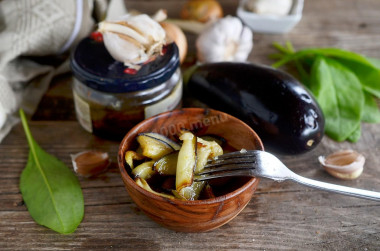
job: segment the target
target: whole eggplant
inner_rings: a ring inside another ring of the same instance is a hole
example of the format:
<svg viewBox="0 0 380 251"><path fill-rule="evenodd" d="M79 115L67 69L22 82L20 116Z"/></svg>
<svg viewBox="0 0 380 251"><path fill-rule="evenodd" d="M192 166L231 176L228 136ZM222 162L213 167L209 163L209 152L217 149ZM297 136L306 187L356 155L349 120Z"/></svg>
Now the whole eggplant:
<svg viewBox="0 0 380 251"><path fill-rule="evenodd" d="M190 95L212 108L226 112L239 118L253 128L262 140L265 148L270 151L282 154L294 154L303 153L312 149L320 142L324 134L324 119L322 111L314 98L295 78L284 72L269 67L246 63L236 63L223 62L204 64L196 67L185 81L187 89Z"/></svg>

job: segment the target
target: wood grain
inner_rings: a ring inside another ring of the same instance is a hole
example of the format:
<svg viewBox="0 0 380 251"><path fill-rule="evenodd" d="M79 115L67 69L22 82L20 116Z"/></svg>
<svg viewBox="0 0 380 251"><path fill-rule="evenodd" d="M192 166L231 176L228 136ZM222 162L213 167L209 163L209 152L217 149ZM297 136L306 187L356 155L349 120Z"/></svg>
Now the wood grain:
<svg viewBox="0 0 380 251"><path fill-rule="evenodd" d="M280 183L262 180L252 200L236 218L227 224L211 232L190 234L175 232L162 227L143 214L127 194L116 164L116 159L119 143L105 140L92 136L79 127L72 106L68 106L72 100L70 85L72 80L69 74L53 81L30 125L33 135L43 148L71 166L70 154L87 149L99 149L108 151L113 160L113 165L107 173L91 179L80 178L85 200L85 217L76 232L70 235L60 235L36 224L31 218L22 200L18 187L20 174L26 163L28 154L28 147L21 125L17 125L0 145L0 250L71 250L75 249L92 250L102 249L167 250L201 249L210 250L378 250L380 245L380 203L318 191L288 182ZM270 64L269 54L275 52L270 43L276 41L280 42L291 41L298 48L317 46L339 47L361 53L367 56L380 58L380 0L322 0L316 1L306 0L302 20L291 32L282 35L254 34L254 48L249 58L251 62ZM353 187L380 191L380 125L363 124L363 133L359 142L355 144L346 142L338 143L326 138L311 152L300 156L279 156L290 168L299 174L311 178ZM330 176L320 167L316 157L347 148L356 150L365 154L366 160L364 172L359 179L352 181L341 181ZM150 12L163 7L169 9L169 15L176 16L180 7L184 0L127 0L128 7ZM233 15L237 4L237 0L222 0L224 11ZM189 35L190 54L194 54L193 35Z"/></svg>

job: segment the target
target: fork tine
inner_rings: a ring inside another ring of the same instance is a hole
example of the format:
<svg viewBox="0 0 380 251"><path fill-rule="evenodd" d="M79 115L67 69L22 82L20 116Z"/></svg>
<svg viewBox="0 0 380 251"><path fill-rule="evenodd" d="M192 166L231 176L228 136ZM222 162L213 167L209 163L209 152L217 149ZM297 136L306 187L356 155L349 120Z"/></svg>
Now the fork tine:
<svg viewBox="0 0 380 251"><path fill-rule="evenodd" d="M229 159L238 158L254 157L257 156L257 155L254 150L249 150L242 152L240 151L227 153L216 157L214 160L216 161Z"/></svg>
<svg viewBox="0 0 380 251"><path fill-rule="evenodd" d="M254 162L246 163L247 162L239 163L233 162L228 164L220 163L219 165L213 166L208 167L202 170L198 175L209 174L217 172L221 172L238 170L245 169L254 169Z"/></svg>
<svg viewBox="0 0 380 251"><path fill-rule="evenodd" d="M254 170L257 163L256 157L257 155L254 151L250 151L242 152L233 152L222 155L208 162L208 163L201 172L197 174L197 178L195 178L195 181L199 181L229 176L253 176Z"/></svg>
<svg viewBox="0 0 380 251"><path fill-rule="evenodd" d="M206 169L214 167L223 166L231 164L249 164L254 165L256 162L256 155L251 153L246 152L248 153L232 152L234 153L230 153L219 156L214 159L209 161L207 165L204 168Z"/></svg>
<svg viewBox="0 0 380 251"><path fill-rule="evenodd" d="M205 170L210 169L215 167L226 166L236 165L237 164L242 165L246 164L249 165L255 165L256 161L256 159L250 158L239 158L235 159L230 159L222 160L212 161L204 167Z"/></svg>
<svg viewBox="0 0 380 251"><path fill-rule="evenodd" d="M246 176L244 177L250 176L254 176L252 169L234 169L232 170L223 171L219 172L216 172L208 174L197 175L194 179L196 182L208 180L218 178L228 177L235 176L233 177L240 176Z"/></svg>

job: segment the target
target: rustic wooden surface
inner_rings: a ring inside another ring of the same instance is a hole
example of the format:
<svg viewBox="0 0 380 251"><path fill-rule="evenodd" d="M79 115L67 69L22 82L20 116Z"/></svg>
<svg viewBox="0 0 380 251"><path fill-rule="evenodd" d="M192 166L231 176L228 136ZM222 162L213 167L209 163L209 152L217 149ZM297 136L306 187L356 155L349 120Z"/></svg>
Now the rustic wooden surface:
<svg viewBox="0 0 380 251"><path fill-rule="evenodd" d="M80 178L85 200L85 217L75 233L68 235L61 235L35 223L30 216L24 204L18 187L20 174L26 163L28 154L28 146L21 125L17 125L0 145L0 249L8 250L135 249L175 250L184 249L224 250L241 249L276 250L280 249L317 250L380 250L380 203L318 191L288 182L280 183L263 180L248 206L233 221L222 227L211 232L194 234L185 234L168 230L154 223L138 209L127 194L116 165L118 142L107 141L86 133L75 120L70 86L71 76L67 75L55 79L40 105L30 124L31 130L35 138L43 148L71 166L70 155L86 149L101 149L109 152L113 159L114 164L107 173L91 179ZM269 64L268 55L274 51L271 46L272 41L292 41L296 48L319 46L339 47L361 53L368 56L380 58L380 0L322 0L316 1L306 0L302 20L289 34L280 35L254 34L255 45L249 61ZM362 137L357 144L337 143L325 138L315 150L306 154L297 156L281 156L282 160L298 174L311 178L353 187L380 191L380 125L364 124ZM329 176L318 166L317 157L346 147L362 152L367 158L364 172L360 178L354 181L342 181ZM127 0L128 7L152 13L161 6L167 8L171 16L176 16L183 1L173 0L147 1ZM237 0L222 0L226 13L233 14L237 4ZM192 43L194 36L188 36Z"/></svg>

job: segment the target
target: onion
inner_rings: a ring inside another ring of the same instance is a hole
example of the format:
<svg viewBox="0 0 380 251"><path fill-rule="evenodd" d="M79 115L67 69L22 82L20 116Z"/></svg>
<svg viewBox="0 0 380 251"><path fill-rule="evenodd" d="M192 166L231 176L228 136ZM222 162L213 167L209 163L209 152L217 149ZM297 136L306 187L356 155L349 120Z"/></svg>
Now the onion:
<svg viewBox="0 0 380 251"><path fill-rule="evenodd" d="M206 22L217 19L223 17L223 10L221 6L218 1L214 0L189 0L183 7L180 15L182 19L194 20L202 22Z"/></svg>
<svg viewBox="0 0 380 251"><path fill-rule="evenodd" d="M185 35L181 29L176 25L171 23L164 22L160 22L161 25L165 31L167 36L167 41L170 42L175 42L179 49L179 55L180 61L182 64L186 56L188 48L187 40Z"/></svg>

